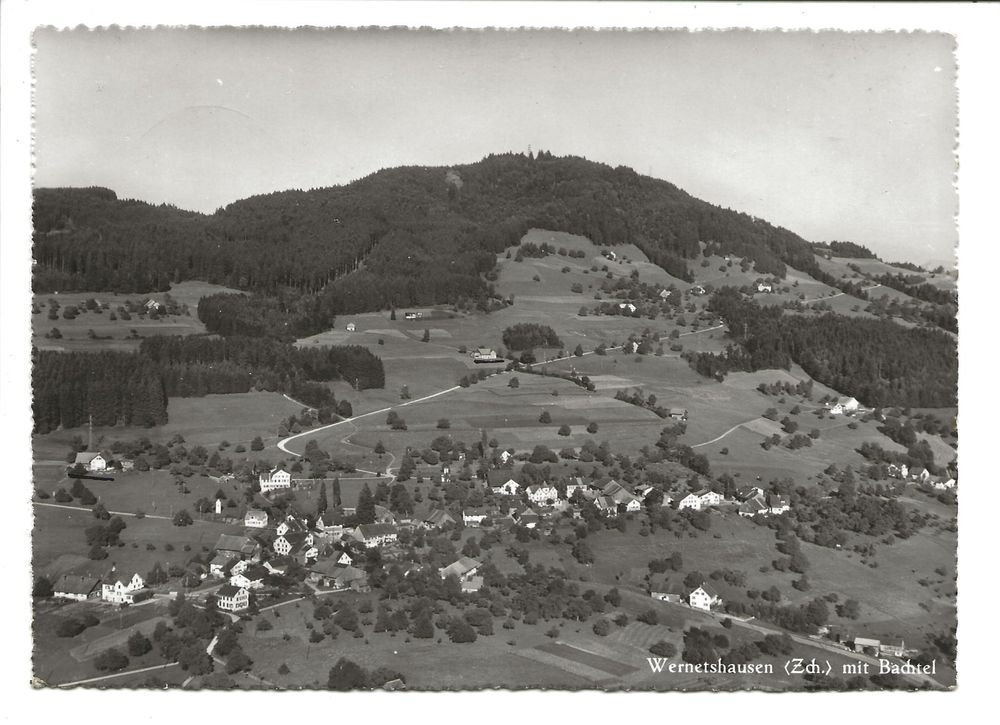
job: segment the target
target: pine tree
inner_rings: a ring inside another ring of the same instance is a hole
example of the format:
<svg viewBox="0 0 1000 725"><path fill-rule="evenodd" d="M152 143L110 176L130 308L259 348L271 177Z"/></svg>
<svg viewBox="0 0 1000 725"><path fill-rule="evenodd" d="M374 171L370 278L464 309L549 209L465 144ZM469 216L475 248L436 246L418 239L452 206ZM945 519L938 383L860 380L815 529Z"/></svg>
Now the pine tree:
<svg viewBox="0 0 1000 725"><path fill-rule="evenodd" d="M372 492L367 483L366 483L360 492L356 509L356 515L359 523L364 524L369 524L375 522L375 501Z"/></svg>

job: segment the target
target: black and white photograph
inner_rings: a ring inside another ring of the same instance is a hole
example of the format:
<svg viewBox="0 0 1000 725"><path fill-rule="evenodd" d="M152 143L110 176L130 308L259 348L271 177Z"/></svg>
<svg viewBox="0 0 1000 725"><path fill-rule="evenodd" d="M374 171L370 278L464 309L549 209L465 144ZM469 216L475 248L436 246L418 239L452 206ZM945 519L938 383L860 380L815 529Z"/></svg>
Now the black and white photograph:
<svg viewBox="0 0 1000 725"><path fill-rule="evenodd" d="M313 25L41 25L31 28L30 221L22 239L24 298L3 298L28 362L22 380L31 404L14 449L30 444L30 482L12 479L10 503L30 502L30 583L31 686L37 690L500 690L746 692L954 691L958 681L959 498L982 478L959 472L959 285L959 37L953 32L668 27L480 27L342 23L332 11Z"/></svg>

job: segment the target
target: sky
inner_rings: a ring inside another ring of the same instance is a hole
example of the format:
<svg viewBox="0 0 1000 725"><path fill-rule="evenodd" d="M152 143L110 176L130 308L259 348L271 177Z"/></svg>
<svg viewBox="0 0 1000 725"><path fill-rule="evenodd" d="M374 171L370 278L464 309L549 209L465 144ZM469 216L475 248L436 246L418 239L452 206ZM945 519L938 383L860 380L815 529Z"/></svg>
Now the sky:
<svg viewBox="0 0 1000 725"><path fill-rule="evenodd" d="M665 179L706 201L759 216L814 241L849 240L864 244L888 261L945 262L953 260L958 198L954 189L956 129L954 38L942 33L599 31L513 31L194 29L35 31L34 186L106 186L127 197L207 212L255 193L343 184L387 166L468 164L494 152L540 150L577 155Z"/></svg>

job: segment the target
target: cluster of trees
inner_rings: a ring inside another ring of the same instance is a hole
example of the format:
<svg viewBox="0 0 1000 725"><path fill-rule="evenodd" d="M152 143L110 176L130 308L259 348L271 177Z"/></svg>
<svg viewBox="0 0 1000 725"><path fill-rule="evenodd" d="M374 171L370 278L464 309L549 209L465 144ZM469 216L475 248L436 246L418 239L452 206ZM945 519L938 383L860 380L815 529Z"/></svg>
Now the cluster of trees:
<svg viewBox="0 0 1000 725"><path fill-rule="evenodd" d="M863 245L847 241L832 241L828 243L822 242L812 244L818 252L823 253L827 251L833 256L845 258L878 259L878 257L869 249Z"/></svg>
<svg viewBox="0 0 1000 725"><path fill-rule="evenodd" d="M742 299L737 290L726 287L714 294L709 306L724 319L736 344L729 346L724 354L699 353L688 355L692 367L703 375L724 376L729 370L787 369L793 361L798 363L813 379L854 396L869 406L900 405L926 407L948 407L956 405L958 360L955 340L943 332L929 329L908 329L888 321L850 318L830 313L816 319L784 314L779 308L762 308Z"/></svg>
<svg viewBox="0 0 1000 725"><path fill-rule="evenodd" d="M563 344L555 331L549 326L536 323L518 323L504 330L502 336L503 343L509 350L528 350L537 347L561 348Z"/></svg>
<svg viewBox="0 0 1000 725"><path fill-rule="evenodd" d="M168 396L195 397L211 393L246 392L251 389L282 390L315 407L334 404L332 392L324 385L310 385L309 381L346 380L358 389L384 387L385 376L382 360L362 346L344 346L300 348L269 338L232 337L218 338L195 336L156 336L143 339L139 352L152 360L162 369Z"/></svg>
<svg viewBox="0 0 1000 725"><path fill-rule="evenodd" d="M875 282L902 292L912 297L937 305L953 305L956 300L956 292L926 282L923 276L917 275L887 274L871 278Z"/></svg>
<svg viewBox="0 0 1000 725"><path fill-rule="evenodd" d="M121 352L62 352L33 350L32 376L34 432L46 433L61 427L70 428L86 424L89 416L93 416L93 424L101 426L129 425L150 427L167 423L167 398L162 371L149 357Z"/></svg>
<svg viewBox="0 0 1000 725"><path fill-rule="evenodd" d="M244 336L258 338L270 337L287 341L317 333L332 326L334 319L320 312L317 297L291 288L282 288L270 296L258 294L218 293L202 297L199 301L197 311L198 318L204 323L208 331L225 336Z"/></svg>

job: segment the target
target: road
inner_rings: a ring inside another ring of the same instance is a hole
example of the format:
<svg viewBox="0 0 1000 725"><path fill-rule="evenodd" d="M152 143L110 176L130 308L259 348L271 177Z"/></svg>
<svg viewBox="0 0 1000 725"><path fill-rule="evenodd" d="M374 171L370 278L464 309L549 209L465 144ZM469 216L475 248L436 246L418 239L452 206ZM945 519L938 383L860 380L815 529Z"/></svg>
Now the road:
<svg viewBox="0 0 1000 725"><path fill-rule="evenodd" d="M81 511L90 513L91 509L84 506L74 506L58 504L54 504L41 502L33 502L33 505L38 506L53 508L63 509L80 512ZM108 511L109 514L121 516L136 517L135 512ZM150 514L144 514L145 518L164 520L172 520L172 518L167 516L154 515ZM199 519L194 519L195 523L199 523Z"/></svg>
<svg viewBox="0 0 1000 725"><path fill-rule="evenodd" d="M120 677L158 670L169 668L177 665L177 662L160 665L152 666L134 670L124 671L107 675L61 684L56 687L60 688L66 688L98 682Z"/></svg>
<svg viewBox="0 0 1000 725"><path fill-rule="evenodd" d="M846 294L848 294L842 291L835 294L824 297L822 297L806 300L800 300L804 304L808 304L813 302L825 300L829 300ZM881 284L877 284L871 287L865 288L861 291L866 292L872 290L882 286Z"/></svg>
<svg viewBox="0 0 1000 725"><path fill-rule="evenodd" d="M721 440L742 426L759 419L759 416L747 421L736 424L717 437L705 442L694 444L690 446L692 449L712 444Z"/></svg>

